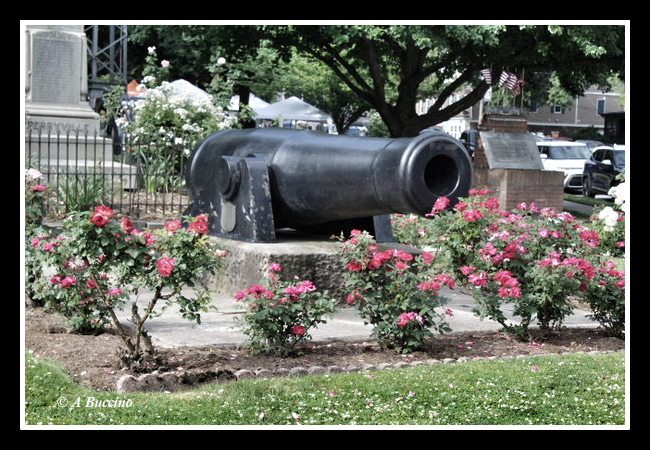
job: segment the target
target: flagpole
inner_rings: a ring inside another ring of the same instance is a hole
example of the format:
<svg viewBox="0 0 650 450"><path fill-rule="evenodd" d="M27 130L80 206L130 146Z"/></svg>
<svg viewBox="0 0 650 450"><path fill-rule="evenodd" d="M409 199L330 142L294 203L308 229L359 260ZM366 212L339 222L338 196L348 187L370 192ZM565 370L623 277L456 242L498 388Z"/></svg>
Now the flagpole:
<svg viewBox="0 0 650 450"><path fill-rule="evenodd" d="M522 76L521 91L521 95L520 106L523 110L524 89L525 81L525 68L526 67L522 68Z"/></svg>

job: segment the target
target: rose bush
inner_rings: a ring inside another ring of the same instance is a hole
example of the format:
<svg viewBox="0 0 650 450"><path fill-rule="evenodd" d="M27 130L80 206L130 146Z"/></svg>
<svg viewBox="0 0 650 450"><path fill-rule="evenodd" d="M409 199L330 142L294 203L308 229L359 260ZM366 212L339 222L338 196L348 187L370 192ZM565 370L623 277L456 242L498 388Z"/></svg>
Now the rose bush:
<svg viewBox="0 0 650 450"><path fill-rule="evenodd" d="M179 221L166 223L163 229L152 231L138 231L127 218L117 219L110 208L98 205L92 212L74 212L64 221L60 235L41 234L30 239L33 258L40 266L42 273L53 272L48 276L42 275L34 289L39 291L46 307L66 317L68 325L76 332L97 333L107 324L112 324L127 347L123 359L130 367L143 367L145 356L156 356L144 325L147 319L158 314L157 309L162 304L163 310L173 303L179 306L182 317L200 323L200 312L205 311L209 296L206 289L195 289L195 297L186 297L183 288L194 286L207 272L214 273L225 254L201 231L207 229L207 216L201 215L195 218L184 218L190 224L184 229ZM130 298L132 331L123 328L114 311L123 308ZM138 293L144 291L152 294L144 309L140 311L137 304Z"/></svg>
<svg viewBox="0 0 650 450"><path fill-rule="evenodd" d="M346 286L352 290L346 301L358 310L365 322L373 326L372 334L381 346L398 348L404 353L408 353L420 347L425 337L431 335L432 328L441 333L451 331L444 319L452 311L444 307L448 300L438 293L443 284L453 289L454 283L452 278L437 272L433 263L433 255L425 252L415 256L400 250L388 249L380 252L374 239L367 231L353 230L349 239L345 240L341 237L341 259L345 267L344 276Z"/></svg>
<svg viewBox="0 0 650 450"><path fill-rule="evenodd" d="M117 116L116 123L130 138L130 147L127 151L135 154L150 175L157 172L158 176L150 176L145 187L148 193L169 191L178 187L170 184L175 178L169 175L179 173L197 142L211 132L233 127L236 121L215 105L212 97L208 95L202 96L176 92L171 83L162 80L170 65L158 64L155 46L149 48L142 80L138 87L142 98L113 106ZM130 114L122 114L128 110Z"/></svg>
<svg viewBox="0 0 650 450"><path fill-rule="evenodd" d="M268 352L285 355L294 351L299 344L311 338L307 331L320 323L325 323L324 317L331 317L336 310L334 303L328 296L326 291L322 293L308 280L298 281L291 283L282 280L280 275L281 267L277 262L269 265L265 279L258 285L252 285L244 291L240 291L235 294L236 300L246 304L246 312L240 320L243 324L243 331L250 339L250 346L257 352Z"/></svg>
<svg viewBox="0 0 650 450"><path fill-rule="evenodd" d="M35 169L31 168L25 170L25 191L24 195L25 217L26 226L31 227L40 226L47 210L47 203L48 187L39 182L42 177L42 173Z"/></svg>
<svg viewBox="0 0 650 450"><path fill-rule="evenodd" d="M437 242L445 252L457 277L456 280L469 290L476 301L475 312L481 317L486 317L498 322L509 332L521 337L531 337L530 325L537 322L544 333L559 326L574 308L570 298L589 295L589 302L597 311L599 301L594 294L595 277L602 263L598 260L600 239L597 232L577 222L572 215L545 208L540 211L533 205L520 204L512 213L500 210L495 197L489 197L489 190L471 190L468 199L462 199L450 210L444 211L434 208L430 233L437 236ZM620 307L624 306L624 290L610 291L614 303ZM506 317L504 310L506 305L511 305L513 314L521 319L520 324L512 324ZM617 309L605 305L606 310ZM599 312L594 317L602 317Z"/></svg>
<svg viewBox="0 0 650 450"><path fill-rule="evenodd" d="M43 174L35 168L25 169L24 190L24 203L25 259L24 263L25 273L25 292L27 296L34 304L42 306L42 302L39 295L39 290L35 289L40 276L40 264L33 254L29 241L37 236L47 234L43 227L42 222L47 210L47 200L49 192L49 188L40 182Z"/></svg>

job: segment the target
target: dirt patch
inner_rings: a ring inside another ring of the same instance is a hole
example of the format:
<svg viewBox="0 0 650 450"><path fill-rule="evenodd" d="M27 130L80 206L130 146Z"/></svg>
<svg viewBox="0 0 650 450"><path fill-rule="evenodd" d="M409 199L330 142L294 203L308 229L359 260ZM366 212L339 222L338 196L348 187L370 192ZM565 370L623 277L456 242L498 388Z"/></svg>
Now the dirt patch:
<svg viewBox="0 0 650 450"><path fill-rule="evenodd" d="M467 359L524 355L534 355L597 351L617 351L625 349L625 341L615 337L609 337L601 330L585 328L566 328L542 341L531 343L518 341L506 335L493 332L456 333L427 339L423 349L408 355L402 355L387 349L381 349L374 341L360 342L341 341L331 342L313 342L301 349L299 354L289 357L280 357L264 354L253 355L247 349L230 346L202 348L181 347L170 349L159 349L162 364L157 371L180 374L187 380L201 380L214 373L217 381L226 381L234 379L234 374L240 370L258 371L262 369L270 370L336 366L340 367L374 365L390 363L467 358ZM41 308L27 306L25 310L25 348L40 356L56 360L64 366L78 383L97 391L114 391L118 380L126 375L141 376L120 367L118 354L123 345L121 339L110 330L97 336L87 336L68 333L62 323L61 318L45 311Z"/></svg>

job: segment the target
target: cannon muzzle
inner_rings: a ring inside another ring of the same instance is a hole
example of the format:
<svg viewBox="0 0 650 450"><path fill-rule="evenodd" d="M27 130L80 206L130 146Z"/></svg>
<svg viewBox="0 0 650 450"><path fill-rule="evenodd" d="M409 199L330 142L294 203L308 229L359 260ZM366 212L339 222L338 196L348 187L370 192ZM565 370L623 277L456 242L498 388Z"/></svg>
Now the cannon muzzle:
<svg viewBox="0 0 650 450"><path fill-rule="evenodd" d="M187 182L191 203L185 214L194 215L205 213L211 215L209 234L258 242L275 242L275 228L290 228L303 231L319 230L330 234L346 227L360 227L367 223L374 224L377 241L393 239L388 215L392 213L410 213L426 215L439 197L448 197L454 205L456 199L467 195L472 181L472 162L466 150L459 141L441 132L427 132L413 138L380 138L337 136L315 132L277 128L231 129L210 134L198 145L188 161Z"/></svg>

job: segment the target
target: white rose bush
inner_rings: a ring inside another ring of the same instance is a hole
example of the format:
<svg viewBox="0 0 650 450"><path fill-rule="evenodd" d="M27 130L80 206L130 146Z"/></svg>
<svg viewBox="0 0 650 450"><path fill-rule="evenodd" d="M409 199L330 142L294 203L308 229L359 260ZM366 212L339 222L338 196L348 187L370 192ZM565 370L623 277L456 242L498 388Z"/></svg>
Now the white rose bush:
<svg viewBox="0 0 650 450"><path fill-rule="evenodd" d="M130 101L125 105L131 112L129 121L123 116L117 119L116 123L128 137L126 151L132 154L142 166L146 167L149 174L160 174L148 178L146 189L147 193L160 192L169 192L179 187L183 180L169 175L180 174L191 152L200 139L212 132L232 127L235 122L234 118L227 116L223 109L215 105L211 95L200 96L176 92L172 84L166 81L159 81L169 67L169 61L162 61L159 68L155 67L156 52L154 47L149 47L148 65L138 89L142 94L140 99Z"/></svg>

